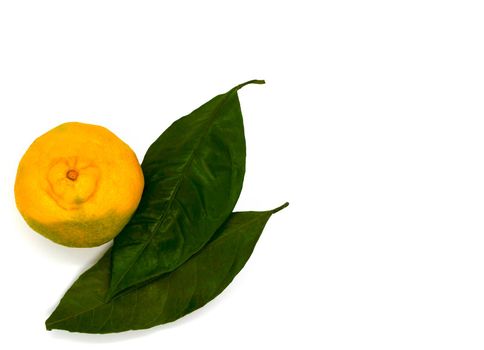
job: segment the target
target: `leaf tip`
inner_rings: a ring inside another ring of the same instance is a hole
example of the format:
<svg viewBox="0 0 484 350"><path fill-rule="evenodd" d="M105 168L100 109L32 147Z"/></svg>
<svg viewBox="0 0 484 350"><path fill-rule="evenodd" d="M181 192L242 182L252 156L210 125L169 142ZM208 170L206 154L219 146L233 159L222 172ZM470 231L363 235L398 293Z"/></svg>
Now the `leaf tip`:
<svg viewBox="0 0 484 350"><path fill-rule="evenodd" d="M285 208L289 205L289 202L285 202L284 204L272 210L271 211L272 214L274 214L280 211Z"/></svg>
<svg viewBox="0 0 484 350"><path fill-rule="evenodd" d="M234 90L236 90L236 91L247 85L252 84L265 84L265 80L254 79L241 84L235 87Z"/></svg>

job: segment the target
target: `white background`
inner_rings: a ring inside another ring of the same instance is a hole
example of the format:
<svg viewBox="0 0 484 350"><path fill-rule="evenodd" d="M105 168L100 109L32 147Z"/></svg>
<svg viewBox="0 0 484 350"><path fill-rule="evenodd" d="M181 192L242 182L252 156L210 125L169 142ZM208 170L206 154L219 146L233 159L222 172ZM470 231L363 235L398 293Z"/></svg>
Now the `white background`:
<svg viewBox="0 0 484 350"><path fill-rule="evenodd" d="M1 231L0 344L13 348L81 349L100 345L105 349L139 349L153 347L167 349L480 349L484 348L484 20L483 1L220 1L137 1L0 0L0 197ZM64 121L82 121L106 126L134 148L140 159L153 140L174 121L213 97L240 83L254 78L267 80L267 84L246 86L240 93L248 143L247 176L237 210L265 210L289 200L290 206L270 220L248 264L226 291L206 307L174 323L149 330L100 336L44 330L44 322L70 283L107 248L73 249L57 245L30 230L16 210L13 191L17 163L34 138Z"/></svg>

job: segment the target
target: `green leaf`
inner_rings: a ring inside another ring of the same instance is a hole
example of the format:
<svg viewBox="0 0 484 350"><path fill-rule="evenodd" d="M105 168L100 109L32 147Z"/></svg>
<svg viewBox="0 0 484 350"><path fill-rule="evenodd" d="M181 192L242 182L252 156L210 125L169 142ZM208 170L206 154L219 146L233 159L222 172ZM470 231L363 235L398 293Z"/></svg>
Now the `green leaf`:
<svg viewBox="0 0 484 350"><path fill-rule="evenodd" d="M47 330L62 329L75 332L94 333L108 333L147 328L173 321L203 306L217 296L226 288L248 260L265 225L272 214L286 207L288 203L271 211L259 212L245 212L233 213L214 235L209 243L176 270L166 274L141 287L124 292L110 301L105 298L108 292L111 263L111 250L107 251L103 258L81 276L66 293L55 310L46 322Z"/></svg>
<svg viewBox="0 0 484 350"><path fill-rule="evenodd" d="M188 115L174 122L149 148L142 163L142 167L145 178L145 189L138 208L131 220L114 241L112 252L112 270L109 299L124 290L157 277L178 267L201 248L232 212L241 191L245 170L245 140L242 116L237 91L244 86L251 83L261 84L265 81L253 80L240 85L221 95L217 96Z"/></svg>

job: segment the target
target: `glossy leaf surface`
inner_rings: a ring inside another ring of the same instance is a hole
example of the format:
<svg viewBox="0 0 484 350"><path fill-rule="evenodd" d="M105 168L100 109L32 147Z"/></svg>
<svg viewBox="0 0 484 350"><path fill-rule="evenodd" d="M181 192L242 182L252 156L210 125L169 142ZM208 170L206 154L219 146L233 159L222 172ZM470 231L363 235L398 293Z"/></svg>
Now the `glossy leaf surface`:
<svg viewBox="0 0 484 350"><path fill-rule="evenodd" d="M138 208L131 220L119 235L115 238L112 253L112 271L109 298L129 288L134 287L175 269L201 248L232 212L241 191L245 170L245 140L242 116L237 91L242 87L251 83L263 83L263 81L254 80L240 85L226 93L217 96L188 115L174 122L149 148L142 163L142 167L145 178L145 189Z"/></svg>
<svg viewBox="0 0 484 350"><path fill-rule="evenodd" d="M265 225L272 214L287 206L287 204L271 211L259 212L245 212L233 213L218 230L206 246L173 272L168 273L141 287L124 292L110 301L105 301L108 291L111 266L111 250L108 250L101 260L83 274L79 278L66 293L55 310L46 322L47 329L62 329L75 332L96 333L108 333L147 328L173 321L201 307L214 298L224 290L243 267L249 258Z"/></svg>

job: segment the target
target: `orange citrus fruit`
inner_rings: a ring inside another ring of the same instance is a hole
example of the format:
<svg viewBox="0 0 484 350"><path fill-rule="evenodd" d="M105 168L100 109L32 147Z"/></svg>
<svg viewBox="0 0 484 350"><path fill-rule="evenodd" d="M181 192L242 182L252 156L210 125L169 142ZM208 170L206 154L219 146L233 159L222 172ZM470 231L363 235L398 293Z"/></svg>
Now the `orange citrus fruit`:
<svg viewBox="0 0 484 350"><path fill-rule="evenodd" d="M41 136L34 141L23 156L18 167L15 185L15 196L17 207L25 220L32 229L55 242L69 247L94 247L107 242L115 237L127 223L139 204L144 184L143 174L136 155L128 145L107 129L100 126L75 122L69 122L56 127Z"/></svg>

